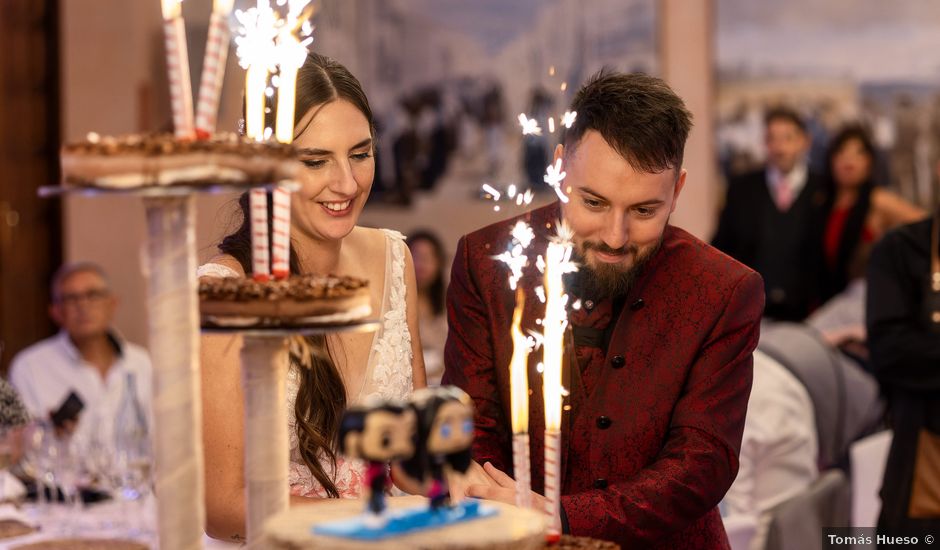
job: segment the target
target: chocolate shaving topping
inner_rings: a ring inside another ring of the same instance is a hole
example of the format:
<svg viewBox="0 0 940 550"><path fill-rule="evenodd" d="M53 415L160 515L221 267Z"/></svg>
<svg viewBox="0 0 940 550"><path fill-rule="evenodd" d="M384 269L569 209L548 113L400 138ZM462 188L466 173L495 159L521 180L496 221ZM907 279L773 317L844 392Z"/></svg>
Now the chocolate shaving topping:
<svg viewBox="0 0 940 550"><path fill-rule="evenodd" d="M146 156L156 156L174 154L201 153L230 154L250 156L255 155L271 156L277 158L294 159L298 158L297 150L291 145L273 141L257 142L232 133L216 134L205 140L181 140L170 134L155 134L114 136L103 136L97 139L65 144L62 148L64 153L98 155L139 154Z"/></svg>
<svg viewBox="0 0 940 550"><path fill-rule="evenodd" d="M251 278L204 278L199 285L199 295L201 300L216 301L247 301L292 299L298 301L350 297L368 287L368 281L348 276L301 275L282 280L257 281Z"/></svg>

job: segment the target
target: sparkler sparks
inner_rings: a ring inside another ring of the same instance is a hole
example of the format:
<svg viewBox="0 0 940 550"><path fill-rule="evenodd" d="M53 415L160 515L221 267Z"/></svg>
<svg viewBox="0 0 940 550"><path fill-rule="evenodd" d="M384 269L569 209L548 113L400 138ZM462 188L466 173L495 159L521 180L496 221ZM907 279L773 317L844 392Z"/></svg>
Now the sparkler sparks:
<svg viewBox="0 0 940 550"><path fill-rule="evenodd" d="M576 111L566 111L563 116L561 123L565 128L570 128L576 119L577 113Z"/></svg>
<svg viewBox="0 0 940 550"><path fill-rule="evenodd" d="M236 54L239 59L239 65L246 70L251 66L256 66L273 69L275 65L275 39L278 33L278 15L272 8L268 0L259 0L257 6L244 10L235 10L235 16L239 26L237 30L238 35L235 39L236 47Z"/></svg>
<svg viewBox="0 0 940 550"><path fill-rule="evenodd" d="M568 198L561 188L561 184L566 176L566 172L562 171L562 159L558 158L554 164L547 167L543 181L553 188L560 200L565 203L568 203Z"/></svg>
<svg viewBox="0 0 940 550"><path fill-rule="evenodd" d="M522 271L528 264L528 259L525 254L525 250L531 243L534 238L534 233L531 227L523 221L518 221L511 230L512 240L512 245L510 249L493 258L504 263L510 268L509 284L510 288L514 290L517 288L517 284L522 275Z"/></svg>
<svg viewBox="0 0 940 550"><path fill-rule="evenodd" d="M525 113L520 113L518 119L521 126L523 135L535 135L540 136L542 132L538 124L537 120L528 118Z"/></svg>
<svg viewBox="0 0 940 550"><path fill-rule="evenodd" d="M484 183L481 188L484 192L488 194L492 197L494 201L498 201L500 199L501 195L500 191L499 191L487 183Z"/></svg>

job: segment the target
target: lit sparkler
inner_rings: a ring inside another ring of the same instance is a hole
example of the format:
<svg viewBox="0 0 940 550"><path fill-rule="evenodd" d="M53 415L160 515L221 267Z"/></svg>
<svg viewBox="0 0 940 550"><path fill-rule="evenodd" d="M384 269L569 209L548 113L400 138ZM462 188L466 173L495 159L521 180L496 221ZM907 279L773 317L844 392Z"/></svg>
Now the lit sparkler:
<svg viewBox="0 0 940 550"><path fill-rule="evenodd" d="M557 236L550 240L544 258L544 290L546 297L545 315L542 321L543 333L543 393L545 416L545 481L546 513L551 523L549 536L560 535L559 514L560 484L560 435L563 396L567 394L562 383L562 369L565 331L568 325L566 306L569 298L564 291L563 276L567 273L577 271L577 266L571 259L573 246L572 242L573 232L564 222L557 222Z"/></svg>
<svg viewBox="0 0 940 550"><path fill-rule="evenodd" d="M269 0L258 0L257 5L247 10L237 10L234 15L239 24L238 35L235 40L237 46L236 53L241 67L247 70L245 92L245 122L246 134L249 139L264 140L264 121L265 107L264 98L268 73L274 69L277 56L275 40L279 32L277 13L271 8Z"/></svg>

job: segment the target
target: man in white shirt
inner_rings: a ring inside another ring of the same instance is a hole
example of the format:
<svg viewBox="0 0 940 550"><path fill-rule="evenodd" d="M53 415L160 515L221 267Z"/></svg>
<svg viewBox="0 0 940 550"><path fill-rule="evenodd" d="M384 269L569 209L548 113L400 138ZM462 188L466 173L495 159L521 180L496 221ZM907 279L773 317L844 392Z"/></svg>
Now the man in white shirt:
<svg viewBox="0 0 940 550"><path fill-rule="evenodd" d="M120 339L111 326L118 301L110 290L106 275L99 266L91 263L77 263L64 266L56 273L52 285L52 302L49 313L62 330L56 335L30 346L13 358L10 371L10 381L20 394L31 415L37 418L47 418L61 407L73 391L84 405L75 425L66 426L82 442L113 447L113 426L127 383L129 373L133 374L138 399L149 417L151 396L151 362L144 348Z"/></svg>
<svg viewBox="0 0 940 550"><path fill-rule="evenodd" d="M768 513L773 507L806 490L819 475L817 464L818 445L813 403L802 383L781 364L759 350L754 351L753 383L750 396L741 447L739 471L735 480L722 502L723 518L727 526L749 524L757 532L745 547L733 546L734 550L761 549L763 545L770 519Z"/></svg>

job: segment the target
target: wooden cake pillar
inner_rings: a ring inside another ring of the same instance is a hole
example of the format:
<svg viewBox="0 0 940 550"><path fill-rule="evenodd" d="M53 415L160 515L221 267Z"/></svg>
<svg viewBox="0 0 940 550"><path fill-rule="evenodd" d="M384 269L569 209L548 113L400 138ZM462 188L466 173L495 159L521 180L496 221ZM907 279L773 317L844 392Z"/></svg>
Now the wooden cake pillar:
<svg viewBox="0 0 940 550"><path fill-rule="evenodd" d="M205 521L203 482L202 418L200 403L199 348L199 325L195 246L195 197L152 197L144 200L148 230L144 271L146 275L149 316L149 341L153 370L153 402L154 484L158 505L158 533L161 549L184 550L201 548Z"/></svg>
<svg viewBox="0 0 940 550"><path fill-rule="evenodd" d="M287 511L289 504L289 449L286 389L286 376L289 363L287 341L284 337L245 335L241 355L241 364L245 406L245 454L246 514L248 548L261 548L260 540L263 533L263 525L270 517Z"/></svg>

